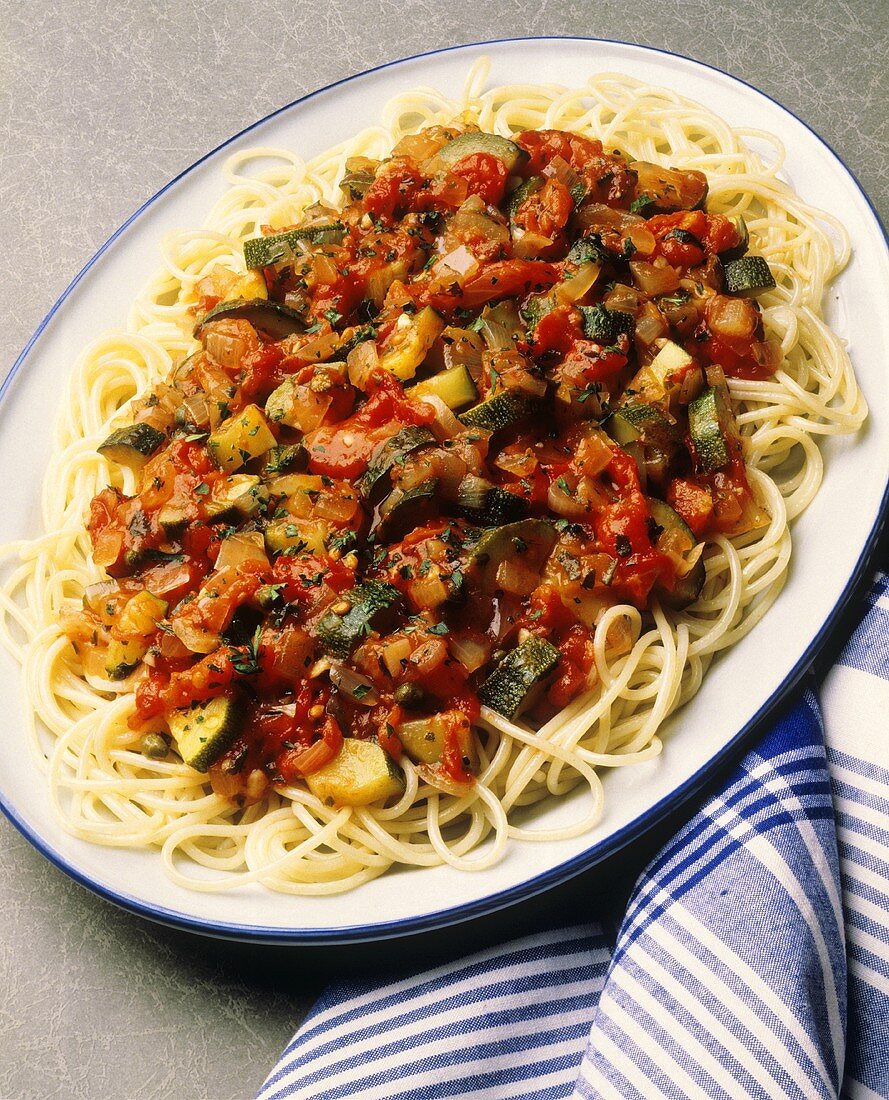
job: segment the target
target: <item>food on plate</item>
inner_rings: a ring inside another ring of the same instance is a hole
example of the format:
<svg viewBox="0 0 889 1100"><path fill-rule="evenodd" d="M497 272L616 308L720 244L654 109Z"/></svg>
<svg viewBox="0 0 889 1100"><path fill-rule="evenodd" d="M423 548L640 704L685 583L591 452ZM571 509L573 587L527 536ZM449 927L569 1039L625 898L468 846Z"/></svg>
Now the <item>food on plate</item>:
<svg viewBox="0 0 889 1100"><path fill-rule="evenodd" d="M573 94L546 88L481 90L476 70L463 101L417 111L428 92L399 97L386 138L372 131L305 165L290 154L256 177L240 176L203 231L176 234L165 245L165 269L135 303L129 334L105 337L83 355L50 479L65 492L47 527L56 537L13 548L23 561L7 584L6 613L27 633L26 686L32 708L54 736L49 778L68 829L103 844L160 845L171 877L198 890L255 882L294 893L330 893L358 885L396 863L484 868L500 857L510 837L550 839L590 829L604 809L597 769L656 757L660 723L696 691L710 658L756 625L780 590L791 550L787 523L816 493L822 461L812 436L856 429L866 413L842 346L819 317L824 284L847 259L810 209L722 122L672 93L606 74ZM590 791L571 825L536 832L522 809L581 785Z"/></svg>

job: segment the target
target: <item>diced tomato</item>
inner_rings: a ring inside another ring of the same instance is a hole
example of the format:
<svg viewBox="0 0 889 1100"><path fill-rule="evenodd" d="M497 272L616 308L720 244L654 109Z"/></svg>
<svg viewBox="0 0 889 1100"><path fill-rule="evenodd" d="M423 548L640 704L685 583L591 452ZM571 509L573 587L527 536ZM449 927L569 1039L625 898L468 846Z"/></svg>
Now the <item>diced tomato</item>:
<svg viewBox="0 0 889 1100"><path fill-rule="evenodd" d="M738 244L740 239L737 229L728 218L718 214L708 214L700 209L653 216L647 220L647 227L658 242L657 252L672 265L686 269L701 264L706 255L715 255ZM683 240L685 234L690 234L696 241Z"/></svg>
<svg viewBox="0 0 889 1100"><path fill-rule="evenodd" d="M713 511L713 499L709 490L688 479L674 479L670 484L667 491L667 502L687 524L697 538L702 537Z"/></svg>
<svg viewBox="0 0 889 1100"><path fill-rule="evenodd" d="M348 568L341 559L336 560L307 554L296 555L284 554L277 558L273 567L274 582L285 586L281 594L285 601L314 606L322 595L322 585L339 593L351 588L354 582L354 571Z"/></svg>
<svg viewBox="0 0 889 1100"><path fill-rule="evenodd" d="M534 356L540 356L549 351L554 351L564 355L582 338L578 311L567 305L559 305L541 318L536 327L533 335L532 352Z"/></svg>
<svg viewBox="0 0 889 1100"><path fill-rule="evenodd" d="M554 239L565 227L574 209L574 201L567 187L556 179L550 179L538 190L532 194L523 202L514 215L514 221L520 228L547 238Z"/></svg>
<svg viewBox="0 0 889 1100"><path fill-rule="evenodd" d="M321 738L308 747L300 750L290 750L283 752L277 761L281 775L286 781L291 783L304 776L311 775L336 758L343 745L342 731L334 718L328 715L324 721Z"/></svg>
<svg viewBox="0 0 889 1100"><path fill-rule="evenodd" d="M523 132L514 139L529 154L530 160L522 167L527 176L541 174L544 168L558 155L576 169L582 167L587 161L602 154L603 148L600 141L563 131L542 129Z"/></svg>
<svg viewBox="0 0 889 1100"><path fill-rule="evenodd" d="M504 162L500 158L488 153L480 152L467 155L456 162L449 170L451 175L463 179L467 182L469 194L478 195L488 204L499 205L503 197L508 175Z"/></svg>
<svg viewBox="0 0 889 1100"><path fill-rule="evenodd" d="M411 207L412 201L425 179L410 159L403 157L395 157L382 165L364 198L364 207L367 212L379 218L389 221L394 220L396 214L405 214Z"/></svg>
<svg viewBox="0 0 889 1100"><path fill-rule="evenodd" d="M770 378L779 365L779 352L769 341L755 339L731 339L710 333L703 325L695 334L698 341L695 345L696 352L709 362L721 366L727 376L751 380L761 380Z"/></svg>
<svg viewBox="0 0 889 1100"><path fill-rule="evenodd" d="M508 297L524 297L533 292L544 290L556 283L560 277L559 270L555 265L541 261L512 259L489 264L476 274L469 278L458 293L429 291L419 288L418 300L441 312L448 313L457 308L474 308L496 299Z"/></svg>

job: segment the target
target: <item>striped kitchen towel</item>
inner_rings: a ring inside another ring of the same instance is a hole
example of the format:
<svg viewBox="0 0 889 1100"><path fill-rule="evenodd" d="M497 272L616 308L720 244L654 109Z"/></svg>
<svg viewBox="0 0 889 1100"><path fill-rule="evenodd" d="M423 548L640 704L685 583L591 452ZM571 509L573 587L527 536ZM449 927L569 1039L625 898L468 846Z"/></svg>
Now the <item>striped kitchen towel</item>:
<svg viewBox="0 0 889 1100"><path fill-rule="evenodd" d="M305 1100L438 1100L554 1100L558 1098L755 1098L889 1097L889 578L880 575L865 595L862 620L817 694L810 685L706 804L645 869L635 887L614 946L596 923L558 926L444 966L391 981L348 981L329 986L258 1093L260 1100L295 1097Z"/></svg>

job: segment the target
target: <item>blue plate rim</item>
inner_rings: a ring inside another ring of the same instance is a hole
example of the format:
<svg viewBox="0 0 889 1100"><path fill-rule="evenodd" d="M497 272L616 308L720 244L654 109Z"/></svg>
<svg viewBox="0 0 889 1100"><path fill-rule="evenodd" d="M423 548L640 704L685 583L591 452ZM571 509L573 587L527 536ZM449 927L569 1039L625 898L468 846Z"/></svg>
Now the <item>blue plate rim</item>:
<svg viewBox="0 0 889 1100"><path fill-rule="evenodd" d="M48 860L78 884L128 912L157 923L210 937L257 943L296 946L342 945L392 939L460 924L532 898L604 862L692 798L739 749L750 734L787 699L826 642L830 632L864 578L889 514L889 481L888 477L877 515L849 579L821 627L779 687L731 739L694 774L640 816L595 846L520 884L471 902L402 920L314 929L238 924L193 917L106 887L75 867L31 828L0 791L0 809L13 826ZM348 76L305 94L248 125L193 162L144 202L105 241L70 282L33 333L0 386L0 403L25 363L31 351L64 302L112 244L161 197L203 163L270 120L310 100L353 81L413 61L458 51L527 42L573 42L623 46L665 57L674 58L719 75L767 99L811 133L842 168L864 200L889 250L889 235L871 199L845 161L821 135L782 103L752 84L717 67L673 51L628 41L584 36L554 35L511 37L456 44L395 59Z"/></svg>

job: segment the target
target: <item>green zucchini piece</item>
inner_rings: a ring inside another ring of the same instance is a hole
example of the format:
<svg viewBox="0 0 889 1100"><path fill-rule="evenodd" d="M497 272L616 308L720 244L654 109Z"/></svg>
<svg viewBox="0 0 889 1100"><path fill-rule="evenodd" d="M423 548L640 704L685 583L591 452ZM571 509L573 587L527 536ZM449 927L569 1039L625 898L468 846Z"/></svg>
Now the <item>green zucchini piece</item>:
<svg viewBox="0 0 889 1100"><path fill-rule="evenodd" d="M667 589L659 584L657 590L662 602L673 609L680 610L688 606L696 600L700 594L705 580L706 572L703 559L699 556L690 571L683 577L677 579L673 589ZM648 497L648 504L653 520L666 532L681 531L688 541L689 553L697 544L697 540L689 527L673 508L659 499Z"/></svg>
<svg viewBox="0 0 889 1100"><path fill-rule="evenodd" d="M163 432L146 423L142 422L121 428L112 432L97 449L105 457L119 464L134 468L140 468L147 460L164 442L166 438Z"/></svg>
<svg viewBox="0 0 889 1100"><path fill-rule="evenodd" d="M243 696L228 697L219 696L173 712L168 717L169 730L176 742L177 749L184 762L198 771L205 772L231 745L240 732L245 716L246 707Z"/></svg>
<svg viewBox="0 0 889 1100"><path fill-rule="evenodd" d="M404 722L397 727L396 732L409 758L416 763L436 764L442 760L446 744L447 723L439 715ZM459 727L457 734L458 744L465 768L470 771L475 771L478 766L478 748L469 724Z"/></svg>
<svg viewBox="0 0 889 1100"><path fill-rule="evenodd" d="M346 230L342 222L334 221L329 223L303 228L299 228L268 236L249 239L244 242L244 254L246 266L250 269L262 268L291 258L296 250L297 242L302 240L312 244L340 243Z"/></svg>
<svg viewBox="0 0 889 1100"><path fill-rule="evenodd" d="M237 299L221 303L207 313L196 325L193 333L196 338L200 338L204 326L213 321L225 319L247 320L255 328L264 332L275 340L280 340L289 335L303 331L305 327L304 319L299 313L284 304L265 299Z"/></svg>
<svg viewBox="0 0 889 1100"><path fill-rule="evenodd" d="M469 566L477 577L483 590L493 591L497 588L496 576L500 564L507 559L519 555L530 568L541 572L557 540L556 528L547 520L536 518L528 518L498 527L483 534L470 553Z"/></svg>
<svg viewBox="0 0 889 1100"><path fill-rule="evenodd" d="M681 440L680 432L675 422L668 418L659 406L642 403L632 403L621 407L613 412L606 424L606 429L613 439L623 448L639 440L644 444L656 447L666 453L674 450Z"/></svg>
<svg viewBox="0 0 889 1100"><path fill-rule="evenodd" d="M211 519L218 519L237 511L243 516L254 516L261 510L268 497L268 490L260 481L259 477L255 475L236 474L214 483L208 495L204 498L207 515Z"/></svg>
<svg viewBox="0 0 889 1100"><path fill-rule="evenodd" d="M540 176L532 176L523 182L507 196L506 211L511 224L518 210L524 202L544 185L544 179Z"/></svg>
<svg viewBox="0 0 889 1100"><path fill-rule="evenodd" d="M537 696L560 662L561 654L551 643L537 636L531 636L505 656L479 688L479 698L482 704L509 719L513 719L534 702Z"/></svg>
<svg viewBox="0 0 889 1100"><path fill-rule="evenodd" d="M739 234L740 240L738 244L719 253L719 258L724 264L742 257L746 254L749 246L749 232L744 216L738 215L736 216L730 216L729 219L732 223Z"/></svg>
<svg viewBox="0 0 889 1100"><path fill-rule="evenodd" d="M292 444L273 447L266 454L264 465L264 473L268 474L302 472L306 470L308 463L308 450L301 444Z"/></svg>
<svg viewBox="0 0 889 1100"><path fill-rule="evenodd" d="M412 387L409 392L416 396L437 396L452 410L460 408L478 400L478 392L468 369L462 364L457 364L452 368L442 371Z"/></svg>
<svg viewBox="0 0 889 1100"><path fill-rule="evenodd" d="M135 670L149 648L148 643L140 639L131 639L123 641L112 638L109 644L106 657L106 671L109 679L116 681L124 679Z"/></svg>
<svg viewBox="0 0 889 1100"><path fill-rule="evenodd" d="M357 642L370 633L378 616L387 611L395 608L401 602L401 594L393 585L377 581L367 581L356 586L343 597L349 604L349 610L339 614L329 610L317 624L316 633L321 644L327 652L345 659Z"/></svg>
<svg viewBox="0 0 889 1100"><path fill-rule="evenodd" d="M344 806L362 806L403 794L405 786L405 775L390 755L375 742L345 737L339 753L333 760L308 776L305 781L311 793L326 804Z"/></svg>
<svg viewBox="0 0 889 1100"><path fill-rule="evenodd" d="M520 316L525 323L529 332L533 332L543 317L554 309L556 304L551 294L537 294L529 297L520 309Z"/></svg>
<svg viewBox="0 0 889 1100"><path fill-rule="evenodd" d="M664 340L655 358L647 365L642 367L629 383L627 390L644 403L661 403L668 399L671 393L679 385L672 376L683 375L694 363L694 358L679 345L669 340Z"/></svg>
<svg viewBox="0 0 889 1100"><path fill-rule="evenodd" d="M614 345L620 333L625 333L632 342L635 330L635 320L631 314L623 311L611 310L600 304L592 306L581 306L580 310L583 319L582 326L586 337L604 346Z"/></svg>
<svg viewBox="0 0 889 1100"><path fill-rule="evenodd" d="M468 474L459 485L457 493L457 503L467 517L480 526L487 527L499 526L520 520L527 516L529 509L528 503L524 498L495 485L483 478Z"/></svg>
<svg viewBox="0 0 889 1100"><path fill-rule="evenodd" d="M487 153L495 156L502 160L510 174L514 174L521 165L529 159L529 154L517 144L502 136L481 132L468 132L457 136L446 143L436 156L437 161L449 167L468 155L479 153Z"/></svg>
<svg viewBox="0 0 889 1100"><path fill-rule="evenodd" d="M537 404L532 398L514 391L504 390L490 397L461 415L459 419L468 427L494 431L502 430L512 426L529 417L533 412Z"/></svg>
<svg viewBox="0 0 889 1100"><path fill-rule="evenodd" d="M421 526L438 513L439 508L438 491L438 478L430 477L406 492L396 487L378 507L371 525L371 533L377 532L384 541L393 542L401 540L411 531Z"/></svg>
<svg viewBox="0 0 889 1100"><path fill-rule="evenodd" d="M358 481L359 490L366 499L379 498L392 483L387 476L395 465L402 464L408 454L436 442L434 434L424 426L409 426L402 429L383 443L372 457L367 470Z"/></svg>
<svg viewBox="0 0 889 1100"><path fill-rule="evenodd" d="M688 406L689 431L694 447L698 468L703 472L710 472L728 465L733 455L738 437L737 429L726 390L722 386L709 388Z"/></svg>
<svg viewBox="0 0 889 1100"><path fill-rule="evenodd" d="M775 287L776 283L768 264L763 257L756 255L747 255L724 264L725 289L728 294L753 295Z"/></svg>

